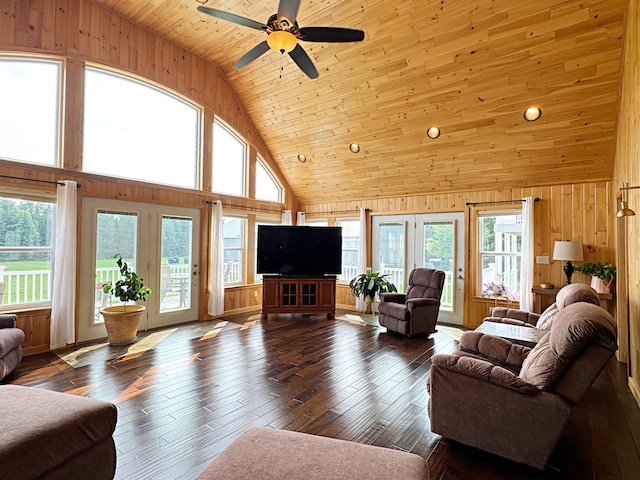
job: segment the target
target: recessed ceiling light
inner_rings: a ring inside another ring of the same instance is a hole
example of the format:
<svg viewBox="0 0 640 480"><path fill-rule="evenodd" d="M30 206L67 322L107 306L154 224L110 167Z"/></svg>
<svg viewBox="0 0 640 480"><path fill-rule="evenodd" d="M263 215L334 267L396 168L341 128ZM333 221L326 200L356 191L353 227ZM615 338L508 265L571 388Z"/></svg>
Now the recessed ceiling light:
<svg viewBox="0 0 640 480"><path fill-rule="evenodd" d="M427 131L427 136L432 139L435 139L439 137L440 135L440 130L439 128L434 126L434 127L429 128Z"/></svg>
<svg viewBox="0 0 640 480"><path fill-rule="evenodd" d="M355 143L351 143L349 146L349 150L353 153L355 154L359 153L361 149L359 144Z"/></svg>
<svg viewBox="0 0 640 480"><path fill-rule="evenodd" d="M307 161L307 157L303 154L299 154L297 157L298 161L301 163L306 163Z"/></svg>
<svg viewBox="0 0 640 480"><path fill-rule="evenodd" d="M524 119L530 122L538 120L541 116L541 110L539 107L533 106L528 108L527 108L524 113Z"/></svg>

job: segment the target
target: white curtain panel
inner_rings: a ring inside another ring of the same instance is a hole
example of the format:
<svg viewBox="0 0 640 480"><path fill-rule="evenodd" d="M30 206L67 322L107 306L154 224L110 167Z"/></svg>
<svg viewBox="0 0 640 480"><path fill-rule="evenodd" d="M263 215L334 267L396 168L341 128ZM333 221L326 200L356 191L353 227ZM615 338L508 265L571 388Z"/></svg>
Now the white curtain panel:
<svg viewBox="0 0 640 480"><path fill-rule="evenodd" d="M302 212L298 211L296 217L296 225L299 226L304 226L306 223L306 213L304 212Z"/></svg>
<svg viewBox="0 0 640 480"><path fill-rule="evenodd" d="M50 346L52 350L64 347L75 342L76 271L77 200L77 183L73 181L63 181L57 188L57 206L55 240L53 264L52 305L50 331Z"/></svg>
<svg viewBox="0 0 640 480"><path fill-rule="evenodd" d="M281 224L284 225L292 225L292 217L291 210L284 210L282 211L282 215Z"/></svg>
<svg viewBox="0 0 640 480"><path fill-rule="evenodd" d="M366 221L367 217L365 208L360 208L360 226L359 239L360 243L359 247L358 266L358 274L366 272L367 263L366 260L366 253L368 248L367 241L367 225ZM363 311L367 307L362 295L356 299L356 308Z"/></svg>
<svg viewBox="0 0 640 480"><path fill-rule="evenodd" d="M527 197L523 199L522 219L523 223L522 230L521 272L520 309L526 311L532 311L533 307L532 294L534 263L534 202L532 197Z"/></svg>
<svg viewBox="0 0 640 480"><path fill-rule="evenodd" d="M211 244L209 274L209 283L208 314L212 316L218 316L223 314L224 310L224 276L223 223L222 202L217 201L212 203L211 232Z"/></svg>

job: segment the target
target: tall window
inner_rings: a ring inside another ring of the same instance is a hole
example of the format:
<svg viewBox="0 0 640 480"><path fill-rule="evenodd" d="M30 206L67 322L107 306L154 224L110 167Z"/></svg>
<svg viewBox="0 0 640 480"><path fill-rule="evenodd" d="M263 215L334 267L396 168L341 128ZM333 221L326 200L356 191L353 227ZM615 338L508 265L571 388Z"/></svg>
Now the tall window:
<svg viewBox="0 0 640 480"><path fill-rule="evenodd" d="M519 298L520 293L522 231L522 218L519 211L512 211L506 212L481 214L479 218L481 276L483 296L502 298Z"/></svg>
<svg viewBox="0 0 640 480"><path fill-rule="evenodd" d="M262 160L258 158L256 162L256 199L277 202L282 202L282 189L274 177L266 167Z"/></svg>
<svg viewBox="0 0 640 480"><path fill-rule="evenodd" d="M60 62L10 57L0 57L0 158L46 165L57 166L59 157L61 68Z"/></svg>
<svg viewBox="0 0 640 480"><path fill-rule="evenodd" d="M197 107L165 91L137 80L110 72L87 67L85 79L83 169L88 172L186 188L198 188L199 130L200 112Z"/></svg>
<svg viewBox="0 0 640 480"><path fill-rule="evenodd" d="M348 282L358 274L358 266L360 243L360 219L336 219L337 226L342 227L342 272L338 277L339 281Z"/></svg>
<svg viewBox="0 0 640 480"><path fill-rule="evenodd" d="M215 119L213 127L213 150L212 187L214 192L238 196L245 196L245 184L246 144L228 128Z"/></svg>
<svg viewBox="0 0 640 480"><path fill-rule="evenodd" d="M258 235L259 225L269 225L280 224L280 219L270 219L266 218L264 219L260 219L256 221L255 232L255 244L256 246L254 262L255 262L255 272L256 270L255 279L256 282L261 282L263 275L257 273L257 255Z"/></svg>
<svg viewBox="0 0 640 480"><path fill-rule="evenodd" d="M51 300L52 275L54 203L37 201L0 197L0 293L0 305L18 305L43 303Z"/></svg>
<svg viewBox="0 0 640 480"><path fill-rule="evenodd" d="M243 282L244 264L245 234L245 219L237 217L223 217L223 234L224 256L224 284L237 284Z"/></svg>

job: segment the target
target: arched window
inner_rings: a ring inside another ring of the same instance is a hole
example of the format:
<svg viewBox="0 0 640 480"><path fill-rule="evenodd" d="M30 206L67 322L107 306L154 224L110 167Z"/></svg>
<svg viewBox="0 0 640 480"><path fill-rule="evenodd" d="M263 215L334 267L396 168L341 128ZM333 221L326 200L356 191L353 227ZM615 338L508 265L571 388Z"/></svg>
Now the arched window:
<svg viewBox="0 0 640 480"><path fill-rule="evenodd" d="M61 62L17 57L0 57L0 158L54 166L58 166L60 145L60 112Z"/></svg>
<svg viewBox="0 0 640 480"><path fill-rule="evenodd" d="M274 177L260 158L256 158L256 187L255 191L256 199L275 202L282 202L282 189Z"/></svg>
<svg viewBox="0 0 640 480"><path fill-rule="evenodd" d="M200 111L197 107L159 88L125 76L87 66L85 77L85 93L83 171L159 184L198 189L199 128Z"/></svg>
<svg viewBox="0 0 640 480"><path fill-rule="evenodd" d="M212 188L214 192L238 196L245 196L245 176L246 154L247 148L246 143L242 140L227 127L215 119L213 127L213 151L212 180Z"/></svg>

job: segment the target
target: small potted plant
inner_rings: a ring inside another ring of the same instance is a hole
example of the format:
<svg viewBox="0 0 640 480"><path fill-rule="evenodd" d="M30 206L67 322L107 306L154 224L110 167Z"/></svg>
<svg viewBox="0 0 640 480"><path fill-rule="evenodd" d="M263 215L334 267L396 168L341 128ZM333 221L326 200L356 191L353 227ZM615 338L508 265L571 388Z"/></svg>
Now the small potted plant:
<svg viewBox="0 0 640 480"><path fill-rule="evenodd" d="M387 280L388 274L380 276L379 272L373 272L369 266L366 273L360 274L351 280L349 286L352 293L356 298L362 296L365 302L365 309L363 313L368 314L372 313L371 305L377 294L392 292L397 292L397 288L394 284Z"/></svg>
<svg viewBox="0 0 640 480"><path fill-rule="evenodd" d="M575 267L575 270L587 275L591 275L591 287L599 293L611 293L611 286L616 277L616 267L609 263L593 263L587 262L579 266Z"/></svg>
<svg viewBox="0 0 640 480"><path fill-rule="evenodd" d="M103 316L108 338L111 345L117 346L130 344L135 341L140 318L145 310L145 306L135 304L135 302L144 301L152 292L150 288L144 286L144 282L129 266L122 258L120 254L115 254L115 258L122 278L116 281L114 285L104 284L102 288L104 293L118 298L124 304L101 308L100 312Z"/></svg>

